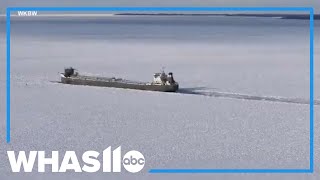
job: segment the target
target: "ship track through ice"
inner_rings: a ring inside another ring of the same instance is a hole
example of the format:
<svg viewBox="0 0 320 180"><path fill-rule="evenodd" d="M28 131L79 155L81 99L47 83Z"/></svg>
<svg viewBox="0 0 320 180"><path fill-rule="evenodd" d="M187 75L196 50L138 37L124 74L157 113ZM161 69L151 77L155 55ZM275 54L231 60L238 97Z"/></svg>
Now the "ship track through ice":
<svg viewBox="0 0 320 180"><path fill-rule="evenodd" d="M236 93L226 92L213 91L199 90L193 90L197 88L182 88L177 92L183 94L198 95L211 97L224 98L236 99L245 100L264 101L274 102L285 103L297 104L308 105L311 103L308 99L298 98L283 97L263 96L253 95ZM314 105L320 105L320 100L314 99L313 102Z"/></svg>
<svg viewBox="0 0 320 180"><path fill-rule="evenodd" d="M218 97L235 99L246 100L264 101L285 103L298 104L302 104L306 105L311 103L308 99L298 98L281 97L263 96L234 93L227 92L209 91L205 88L183 88L179 89L179 85L173 78L173 74L169 73L168 75L163 72L154 74L153 82L150 83L128 80L120 78L110 77L89 76L85 75L81 75L74 71L76 69L70 68L65 69L65 73L61 73L61 81L57 83L80 85L96 86L105 87L109 87L129 89L143 90L152 91L171 92L175 92L180 94L199 95L211 97ZM314 105L320 105L320 100L314 99L313 102Z"/></svg>

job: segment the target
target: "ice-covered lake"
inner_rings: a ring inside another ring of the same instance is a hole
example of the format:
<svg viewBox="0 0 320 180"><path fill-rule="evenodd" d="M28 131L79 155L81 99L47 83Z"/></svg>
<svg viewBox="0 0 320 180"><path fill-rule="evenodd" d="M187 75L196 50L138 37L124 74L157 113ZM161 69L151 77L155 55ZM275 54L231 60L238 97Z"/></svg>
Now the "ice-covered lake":
<svg viewBox="0 0 320 180"><path fill-rule="evenodd" d="M64 18L13 19L11 35L11 113L12 129L11 145L5 144L5 56L1 55L1 110L0 179L27 177L34 179L79 179L126 178L143 179L158 178L175 179L180 178L185 179L189 176L155 175L147 173L150 168L282 168L293 168L297 169L309 167L309 106L305 104L288 103L246 98L235 98L225 94L246 95L250 97L266 97L309 100L309 22L305 20L288 20L272 18L196 16L111 16L110 17ZM26 176L22 173L12 176L6 150L33 150L60 151L73 150L80 154L88 150L102 151L109 146L116 148L121 145L124 151L135 149L143 153L146 159L146 165L142 173L132 175L128 173L120 174L97 173L91 174L72 174L32 173ZM187 91L191 90L222 93L221 97L204 96L195 94L147 92L143 91L55 84L49 81L59 80L59 72L71 65L83 73L104 76L114 76L134 80L151 81L153 73L164 67L166 71L172 71L182 90ZM315 46L315 99L320 99L319 89L320 73L318 69L319 46ZM5 53L5 28L0 28L0 40L1 54ZM316 163L318 159L319 143L315 142ZM280 174L273 176L261 176L266 179L283 177ZM242 175L236 178L250 179L256 176ZM315 106L315 118L319 117L319 106ZM290 179L301 179L301 176L285 175ZM221 178L231 178L236 175L217 175ZM319 123L315 120L315 128L319 128ZM315 44L320 42L317 34ZM315 31L319 29L319 24L316 24ZM206 174L203 178L212 178ZM5 25L3 19L0 25ZM315 138L319 140L317 132Z"/></svg>

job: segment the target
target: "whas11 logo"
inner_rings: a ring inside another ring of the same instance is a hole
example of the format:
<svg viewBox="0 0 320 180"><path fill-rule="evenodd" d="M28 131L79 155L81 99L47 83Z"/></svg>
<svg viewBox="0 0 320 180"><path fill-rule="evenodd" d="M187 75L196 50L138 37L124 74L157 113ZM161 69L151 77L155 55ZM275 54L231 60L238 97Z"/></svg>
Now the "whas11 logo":
<svg viewBox="0 0 320 180"><path fill-rule="evenodd" d="M142 170L145 164L145 159L143 155L139 151L133 150L126 153L122 159L121 152L121 146L112 151L110 146L102 152L102 158L100 158L99 159L100 153L96 151L87 151L83 153L81 157L83 164L79 162L78 158L75 151L66 151L62 159L61 163L59 163L59 151L52 151L51 156L47 157L45 151L30 151L28 158L25 151L19 151L16 159L15 151L7 151L8 158L11 166L12 172L20 172L22 166L25 173L26 172L32 172L37 158L38 168L38 172L46 172L46 165L49 166L51 165L51 172L65 172L69 171L80 172L95 172L99 171L102 166L102 172L121 172L122 166L129 172L136 173ZM102 164L100 161L102 160Z"/></svg>

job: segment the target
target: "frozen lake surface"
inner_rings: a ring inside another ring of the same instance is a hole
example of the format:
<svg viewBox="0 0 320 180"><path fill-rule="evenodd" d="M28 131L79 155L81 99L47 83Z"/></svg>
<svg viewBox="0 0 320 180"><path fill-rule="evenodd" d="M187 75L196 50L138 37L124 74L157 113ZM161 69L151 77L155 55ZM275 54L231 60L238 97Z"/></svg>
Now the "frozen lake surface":
<svg viewBox="0 0 320 180"><path fill-rule="evenodd" d="M1 114L0 179L30 178L35 179L92 179L115 178L146 179L156 178L175 179L195 178L192 176L156 175L147 173L150 168L273 168L285 168L305 169L309 167L309 105L292 102L283 102L280 98L309 103L309 22L304 20L288 20L269 18L241 17L218 17L114 16L110 17L88 18L14 19L12 23L11 42L11 97L12 144L5 144L5 57L2 54L0 83L1 96ZM116 174L105 173L83 174L66 173L64 174L40 173L20 174L12 175L6 152L8 150L29 150L62 151L73 150L80 154L88 150L102 151L109 146L115 148L121 145L124 152L135 149L143 153L146 159L146 165L142 172L134 175L128 173ZM112 76L141 81L151 81L153 73L164 67L166 71L172 71L184 93L165 93L56 84L49 82L59 80L59 73L67 66L73 66L83 73L104 76ZM234 175L203 175L202 178L237 179L316 179L317 175ZM315 99L320 100L319 87L320 76L319 65L319 35L315 36ZM315 169L319 169L319 138L318 127L319 106L315 106ZM5 28L0 28L0 46L1 54L5 53ZM236 98L239 94L248 98ZM269 100L261 97L275 99L280 101ZM318 23L315 31L320 29Z"/></svg>

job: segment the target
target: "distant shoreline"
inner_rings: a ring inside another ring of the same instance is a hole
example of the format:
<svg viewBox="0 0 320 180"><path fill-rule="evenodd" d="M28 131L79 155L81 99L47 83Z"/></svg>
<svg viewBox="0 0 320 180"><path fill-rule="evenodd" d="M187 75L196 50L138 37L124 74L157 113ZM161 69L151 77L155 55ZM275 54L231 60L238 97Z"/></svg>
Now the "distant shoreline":
<svg viewBox="0 0 320 180"><path fill-rule="evenodd" d="M243 17L267 17L285 19L299 19L303 20L305 19L309 20L310 19L310 15L308 14L193 14L175 13L156 13L158 14L152 13L119 13L114 15L135 15L140 16L138 15L145 16L224 16ZM315 14L314 17L315 20L320 20L320 14Z"/></svg>
<svg viewBox="0 0 320 180"><path fill-rule="evenodd" d="M310 18L309 14L196 14L192 13L188 14L184 13L117 13L113 14L38 14L37 16L33 16L32 18L43 17L49 17L47 18L54 17L62 18L65 17L90 18L95 18L93 17L101 18L105 17L124 16L211 16L232 17L265 17L269 18L286 19L288 19L309 20ZM320 20L320 14L315 14L314 16L314 20ZM10 16L15 17L27 18L24 16L20 16L17 14L13 14ZM5 18L6 16L5 14L1 14L0 17Z"/></svg>

